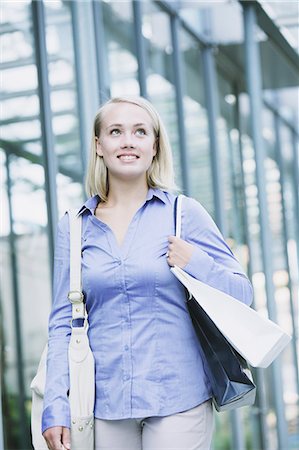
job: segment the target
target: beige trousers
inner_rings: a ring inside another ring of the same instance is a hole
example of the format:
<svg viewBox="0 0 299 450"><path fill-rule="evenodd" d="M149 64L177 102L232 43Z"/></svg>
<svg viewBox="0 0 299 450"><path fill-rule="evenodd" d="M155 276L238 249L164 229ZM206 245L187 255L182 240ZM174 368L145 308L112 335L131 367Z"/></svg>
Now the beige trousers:
<svg viewBox="0 0 299 450"><path fill-rule="evenodd" d="M95 419L95 446L96 450L209 450L211 444L213 428L213 408L210 400L196 407L184 412L164 417L150 417L137 419L109 420Z"/></svg>

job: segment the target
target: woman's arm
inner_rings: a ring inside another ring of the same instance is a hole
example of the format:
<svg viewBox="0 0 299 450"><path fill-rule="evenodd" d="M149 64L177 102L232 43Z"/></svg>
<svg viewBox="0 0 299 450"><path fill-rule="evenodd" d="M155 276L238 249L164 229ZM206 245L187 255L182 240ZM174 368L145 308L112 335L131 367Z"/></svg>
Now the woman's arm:
<svg viewBox="0 0 299 450"><path fill-rule="evenodd" d="M204 208L195 200L191 198L185 197L182 203L182 240L172 236L169 239L169 252L168 262L171 266L176 265L182 268L195 278L215 288L224 292L249 305L252 301L252 286L239 263L234 256L213 220Z"/></svg>
<svg viewBox="0 0 299 450"><path fill-rule="evenodd" d="M68 348L71 332L70 322L72 317L71 306L67 296L69 291L69 268L70 264L69 259L70 250L69 237L69 219L66 213L58 225L55 250L53 288L53 305L49 320L48 356L47 359L47 372L42 421L42 432L51 427L66 427L70 428L70 409L67 394L69 387L68 356Z"/></svg>

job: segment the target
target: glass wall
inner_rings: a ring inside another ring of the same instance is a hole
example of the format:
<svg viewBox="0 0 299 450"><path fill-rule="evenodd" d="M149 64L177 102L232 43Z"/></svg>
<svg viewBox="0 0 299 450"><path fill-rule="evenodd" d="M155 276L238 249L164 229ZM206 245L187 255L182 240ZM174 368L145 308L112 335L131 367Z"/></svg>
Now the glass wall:
<svg viewBox="0 0 299 450"><path fill-rule="evenodd" d="M136 52L134 40L133 13L132 2L122 2L121 7L119 2L102 2L104 31L108 70L109 74L111 96L121 95L128 92L132 95L139 95L138 74L138 62L136 56Z"/></svg>
<svg viewBox="0 0 299 450"><path fill-rule="evenodd" d="M190 195L200 201L215 219L224 214L226 240L251 278L255 292L254 307L263 315L268 317L270 301L275 305L277 321L292 336L299 336L296 321L298 314L298 153L298 106L295 100L298 90L295 67L298 56L276 37L272 40L271 29L260 19L256 32L261 59L260 77L262 81L260 130L265 158L263 167L270 241L272 275L266 274L263 241L264 224L261 211L255 142L252 130L251 99L247 88L242 5L238 2L176 2L90 1L80 2L60 1L24 2L4 2L1 19L2 57L0 65L2 70L0 159L1 169L1 265L0 309L2 418L5 450L30 448L29 422L31 401L30 384L47 337L47 324L51 303L53 241L51 231L67 208L80 206L84 199L84 175L91 124L87 123L86 111L91 103L84 103L85 99L104 98L109 92L114 96L124 94L137 95L143 90L159 111L168 131L173 151L178 186L184 191L189 186ZM255 372L258 394L255 407L215 416L216 430L213 442L213 450L228 450L240 448L280 450L282 421L285 425L284 440L290 449L296 448L299 441L296 425L298 406L298 372L295 338L278 360L277 366ZM215 150L218 156L221 179L220 190L215 193ZM207 82L207 59L203 57L206 50L210 51L212 78ZM39 54L43 38L45 43L43 67ZM213 126L217 134L216 142L210 142ZM87 55L93 66L82 62L82 55ZM91 27L87 31L82 24L87 18ZM269 300L269 279L274 297ZM277 373L281 373L281 384L277 386ZM38 27L38 20L43 20L46 27ZM214 93L212 102L208 89ZM45 105L49 98L49 111ZM214 200L219 196L220 205Z"/></svg>
<svg viewBox="0 0 299 450"><path fill-rule="evenodd" d="M4 425L6 432L6 448L29 448L30 382L36 370L39 355L46 342L48 316L51 302L49 245L48 241L45 178L42 155L41 134L37 73L32 30L31 2L8 2L2 10L2 32L3 36L2 57L2 106L1 163L2 183L1 206L2 227L1 234L1 308L3 328L3 397Z"/></svg>
<svg viewBox="0 0 299 450"><path fill-rule="evenodd" d="M77 93L78 89L75 70L75 59L73 39L71 8L71 2L45 2L46 41L50 100L51 106L51 118L54 141L54 150L57 162L57 174L56 178L58 213L60 218L71 204L78 206L82 203L83 199L82 185L84 164L80 147L80 130Z"/></svg>
<svg viewBox="0 0 299 450"><path fill-rule="evenodd" d="M145 41L146 75L146 83L149 100L153 103L158 110L168 131L171 145L173 150L176 178L176 183L182 188L182 176L180 162L179 138L178 121L176 106L173 54L173 49L171 37L171 28L170 17L153 2L145 2L142 6L142 34Z"/></svg>

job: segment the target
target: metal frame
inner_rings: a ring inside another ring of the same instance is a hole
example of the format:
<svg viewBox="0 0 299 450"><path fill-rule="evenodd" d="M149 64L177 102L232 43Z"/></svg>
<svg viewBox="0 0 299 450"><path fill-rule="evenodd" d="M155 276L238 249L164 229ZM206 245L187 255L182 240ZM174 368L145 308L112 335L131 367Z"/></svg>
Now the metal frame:
<svg viewBox="0 0 299 450"><path fill-rule="evenodd" d="M246 68L247 88L249 96L251 117L251 123L253 143L255 152L256 172L260 218L261 232L262 259L265 278L268 311L270 319L276 322L277 320L273 281L273 272L271 248L270 229L268 215L265 172L264 168L265 154L261 132L262 116L262 89L260 60L258 44L255 40L256 14L255 8L252 2L242 3L244 10L244 27L245 37L244 42L245 48ZM271 370L274 385L273 396L276 409L277 423L277 433L279 448L287 448L287 429L286 420L284 414L284 405L282 391L281 356L272 363Z"/></svg>
<svg viewBox="0 0 299 450"><path fill-rule="evenodd" d="M141 1L132 0L133 9L134 25L134 38L136 49L136 58L138 62L138 78L140 90L140 95L146 98L148 97L147 92L146 67L147 67L146 60L146 56L145 43L142 31L142 11L143 5Z"/></svg>
<svg viewBox="0 0 299 450"><path fill-rule="evenodd" d="M256 14L256 19L258 24L268 36L271 36L271 39L289 61L296 71L299 72L299 58L297 52L293 49L279 29L266 13L259 1L254 0L250 1L239 0L243 7L246 4L255 8Z"/></svg>
<svg viewBox="0 0 299 450"><path fill-rule="evenodd" d="M268 440L268 428L266 414L266 409L267 401L266 403L265 372L261 369L255 369L253 372L258 388L255 406L251 408L251 414L253 433L253 448L256 449L270 450ZM249 227L249 222L247 198L245 194L245 182L244 171L241 169L241 180L244 208L244 224L245 242L247 243L249 255L248 266L248 275L251 280L254 272L252 262L253 260L251 256L253 255L252 243L250 238ZM237 87L235 92L237 101L236 108L236 121L237 129L241 131L239 97L239 93ZM241 167L243 168L244 161L242 147L241 132L239 132L239 146ZM253 298L253 308L255 304L255 300Z"/></svg>
<svg viewBox="0 0 299 450"><path fill-rule="evenodd" d="M12 186L10 174L10 160L11 156L6 153L7 190L8 206L10 230L9 239L11 276L13 297L14 319L14 327L16 343L15 355L17 371L18 395L18 424L20 428L20 432L18 437L20 448L25 447L26 448L30 446L28 433L27 432L27 417L25 405L26 395L24 372L24 357L23 346L22 329L20 305L20 300L18 278L18 269L16 245L16 236L13 227L13 212L11 200L12 196L11 192Z"/></svg>
<svg viewBox="0 0 299 450"><path fill-rule="evenodd" d="M92 2L94 22L94 31L96 51L96 59L99 88L99 99L100 103L104 102L110 98L110 83L109 76L107 55L105 43L104 22L103 17L102 2L97 0L91 0Z"/></svg>
<svg viewBox="0 0 299 450"><path fill-rule="evenodd" d="M299 264L299 188L298 190L299 182L299 140L298 135L293 132L292 134L293 154L293 186L295 205L295 219L296 233L298 238L297 247L297 260Z"/></svg>
<svg viewBox="0 0 299 450"><path fill-rule="evenodd" d="M285 183L284 168L282 150L280 135L280 119L276 113L274 116L275 142L276 140L275 152L276 160L279 168L280 178L281 197L282 213L282 227L283 247L286 266L286 269L289 275L288 280L289 298L292 327L292 347L293 359L297 389L297 403L299 407L299 374L298 363L297 340L298 339L295 318L295 311L294 307L295 303L293 293L294 292L293 285L293 281L290 275L291 274L289 262L289 258L287 244L289 240L289 234L287 220L285 196L286 198L285 189Z"/></svg>
<svg viewBox="0 0 299 450"><path fill-rule="evenodd" d="M179 143L180 153L181 169L183 188L185 194L190 194L189 169L189 161L187 156L186 135L184 120L183 88L184 80L183 82L182 59L178 41L179 27L179 20L177 16L173 15L170 17L172 48L173 46L173 57L174 79L174 83L176 95L176 108L178 121Z"/></svg>
<svg viewBox="0 0 299 450"><path fill-rule="evenodd" d="M221 158L218 139L217 120L219 116L219 103L216 71L214 55L212 46L207 46L202 49L202 56L207 109L210 145L211 166L213 175L212 179L215 208L215 214L216 222L221 231L224 236L227 236L227 228L225 216L223 196L223 180L221 166Z"/></svg>
<svg viewBox="0 0 299 450"><path fill-rule="evenodd" d="M50 91L48 75L47 53L45 32L46 30L44 12L44 6L43 2L36 1L32 1L31 5L32 11L33 30L34 36L36 61L38 76L38 85L40 104L40 116L42 136L41 135L43 152L45 175L45 187L47 204L48 222L49 250L51 262L51 267L54 260L54 248L56 232L57 218L57 197L56 186L57 164L56 157L54 151L54 143L52 125L52 117L50 101Z"/></svg>
<svg viewBox="0 0 299 450"><path fill-rule="evenodd" d="M78 122L80 137L80 153L82 164L82 179L86 169L89 155L91 127L91 123L93 122L94 114L98 107L100 101L98 93L99 89L96 80L97 80L96 73L97 73L95 59L96 52L95 41L93 40L94 34L94 25L92 5L74 1L70 3L72 23L74 57L75 61L75 69L77 82L76 91L77 89ZM84 32L79 31L84 27ZM86 53L86 48L90 49Z"/></svg>

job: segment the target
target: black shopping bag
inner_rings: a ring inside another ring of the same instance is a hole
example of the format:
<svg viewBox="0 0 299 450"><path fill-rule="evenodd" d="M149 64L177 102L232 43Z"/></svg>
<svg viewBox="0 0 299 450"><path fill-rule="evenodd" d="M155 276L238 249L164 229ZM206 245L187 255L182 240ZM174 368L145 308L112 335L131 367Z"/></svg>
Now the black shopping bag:
<svg viewBox="0 0 299 450"><path fill-rule="evenodd" d="M244 358L234 349L222 334L211 319L204 310L198 303L193 296L187 302L188 309L199 341L204 358L205 364L205 370L211 385L214 405L217 411L224 411L234 409L239 407L252 405L255 401L256 387L252 379L251 373Z"/></svg>

